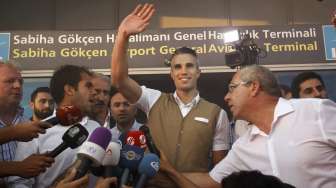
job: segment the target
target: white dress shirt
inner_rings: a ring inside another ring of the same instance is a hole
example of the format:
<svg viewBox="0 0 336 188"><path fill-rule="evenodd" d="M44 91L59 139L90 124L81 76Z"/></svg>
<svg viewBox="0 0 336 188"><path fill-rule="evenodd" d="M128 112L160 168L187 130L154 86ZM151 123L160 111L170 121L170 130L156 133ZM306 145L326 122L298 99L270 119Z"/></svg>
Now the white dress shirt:
<svg viewBox="0 0 336 188"><path fill-rule="evenodd" d="M121 132L118 128L117 125L115 126L111 129L110 128L112 136L111 141L116 142L118 142L119 138L121 134ZM139 128L144 124L141 124L136 121L135 120L131 128L130 127L130 131L135 131L139 130Z"/></svg>
<svg viewBox="0 0 336 188"><path fill-rule="evenodd" d="M336 104L330 100L324 99L297 99L287 100L280 98L275 108L274 117L271 127L271 131L268 135L263 132L254 126L235 142L232 149L226 158L221 161L209 174L216 182L220 183L223 178L229 175L233 172L244 170L258 170L265 174L273 175L285 182L293 185L299 188L336 188Z"/></svg>
<svg viewBox="0 0 336 188"><path fill-rule="evenodd" d="M212 150L215 151L224 150L228 150L230 146L229 131L229 123L228 118L226 113L222 108L217 122L216 125L215 133L213 141L213 146ZM142 91L142 94L138 101L137 101L136 105L141 109L148 115L151 109L155 103L160 97L162 92L158 90L147 88L144 86L141 87ZM183 117L185 117L195 105L199 102L200 98L199 94L193 98L191 102L187 104L184 104L179 98L175 92L173 95L178 105L180 110Z"/></svg>
<svg viewBox="0 0 336 188"><path fill-rule="evenodd" d="M34 178L26 179L19 177L15 176L9 177L10 187L15 188L25 188L29 187L40 188L45 188L50 186L56 179L60 175L69 167L73 163L77 153L79 151L79 147L75 149L68 148L61 153L55 157L55 161L51 167L47 168L46 172L45 172ZM21 161L32 154L37 153L41 154L46 152L51 151L61 144L63 135L71 126L56 125L46 130L48 131L44 134L40 134L39 137L29 142L18 142L18 145L16 149L16 154L15 161ZM101 126L95 121L90 120L86 117L79 123L84 126L90 134L97 128Z"/></svg>

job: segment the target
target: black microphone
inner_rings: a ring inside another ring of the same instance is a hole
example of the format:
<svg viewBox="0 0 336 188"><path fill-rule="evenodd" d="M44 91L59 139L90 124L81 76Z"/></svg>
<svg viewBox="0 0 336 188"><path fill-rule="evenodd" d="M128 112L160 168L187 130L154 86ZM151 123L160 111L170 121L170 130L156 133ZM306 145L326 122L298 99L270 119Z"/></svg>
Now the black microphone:
<svg viewBox="0 0 336 188"><path fill-rule="evenodd" d="M82 144L87 138L89 134L87 130L81 125L80 124L76 124L71 127L63 134L62 138L63 142L53 150L52 151L47 153L47 155L54 158L55 157L63 151L69 147L73 149L76 148Z"/></svg>
<svg viewBox="0 0 336 188"><path fill-rule="evenodd" d="M160 152L157 148L151 136L149 128L146 126L144 125L140 127L139 130L143 132L146 138L146 143L148 148L150 152L155 154L160 157Z"/></svg>

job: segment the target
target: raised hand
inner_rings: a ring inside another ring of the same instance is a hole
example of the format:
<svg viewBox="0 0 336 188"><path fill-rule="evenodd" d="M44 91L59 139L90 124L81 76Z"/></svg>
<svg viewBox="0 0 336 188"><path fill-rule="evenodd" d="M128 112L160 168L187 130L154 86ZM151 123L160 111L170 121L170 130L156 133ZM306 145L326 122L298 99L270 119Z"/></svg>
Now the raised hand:
<svg viewBox="0 0 336 188"><path fill-rule="evenodd" d="M155 10L153 4L147 4L143 5L138 5L128 16L124 18L119 27L118 31L119 35L120 33L124 34L128 36L139 33L145 30L148 25L151 18Z"/></svg>
<svg viewBox="0 0 336 188"><path fill-rule="evenodd" d="M19 171L17 172L18 176L25 178L35 177L36 176L43 172L45 172L46 168L50 167L54 161L54 159L45 155L41 154L33 154L26 158L22 161L17 163Z"/></svg>

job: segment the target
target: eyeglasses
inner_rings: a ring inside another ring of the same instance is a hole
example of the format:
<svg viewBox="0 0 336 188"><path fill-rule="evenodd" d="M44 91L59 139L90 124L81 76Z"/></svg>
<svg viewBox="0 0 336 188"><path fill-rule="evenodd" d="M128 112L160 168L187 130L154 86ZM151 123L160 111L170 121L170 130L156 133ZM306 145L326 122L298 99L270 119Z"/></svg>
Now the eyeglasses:
<svg viewBox="0 0 336 188"><path fill-rule="evenodd" d="M239 86L241 85L245 85L250 84L249 80L248 82L244 81L240 81L239 83L230 83L228 86L228 92L231 93L235 90L233 89L235 89Z"/></svg>

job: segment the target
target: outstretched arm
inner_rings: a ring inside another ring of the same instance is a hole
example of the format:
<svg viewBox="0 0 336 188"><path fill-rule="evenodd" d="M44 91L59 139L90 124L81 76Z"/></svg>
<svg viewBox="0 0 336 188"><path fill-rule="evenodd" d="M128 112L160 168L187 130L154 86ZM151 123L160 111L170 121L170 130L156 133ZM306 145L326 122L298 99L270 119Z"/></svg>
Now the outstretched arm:
<svg viewBox="0 0 336 188"><path fill-rule="evenodd" d="M51 125L45 122L39 121L34 121L32 122L26 122L20 123L14 126L13 125L5 127L0 129L0 144L15 140L18 141L27 142L33 139L38 137L38 134L44 134L46 131L46 129L51 127Z"/></svg>
<svg viewBox="0 0 336 188"><path fill-rule="evenodd" d="M26 158L22 161L0 161L1 168L0 169L0 177L13 176L19 176L25 178L35 177L41 173L45 172L47 168L51 166L54 161L54 159L43 154L33 154Z"/></svg>
<svg viewBox="0 0 336 188"><path fill-rule="evenodd" d="M166 157L162 151L160 153L160 170L166 173L179 187L184 188L220 188L221 186L210 177L208 173L183 173L183 174L174 169L174 168L168 161Z"/></svg>
<svg viewBox="0 0 336 188"><path fill-rule="evenodd" d="M154 12L154 6L151 4L147 4L143 5L138 5L128 16L124 18L119 27L117 37L112 51L111 70L112 85L118 88L118 89L131 103L135 103L141 95L141 89L138 83L131 79L128 75L127 49L128 40L131 35L137 34L145 30L148 25L151 18Z"/></svg>

